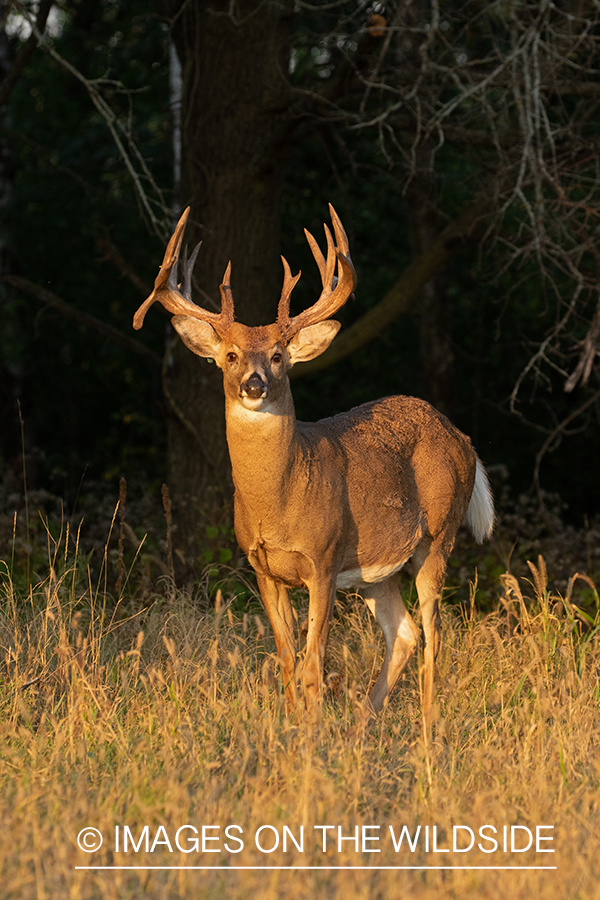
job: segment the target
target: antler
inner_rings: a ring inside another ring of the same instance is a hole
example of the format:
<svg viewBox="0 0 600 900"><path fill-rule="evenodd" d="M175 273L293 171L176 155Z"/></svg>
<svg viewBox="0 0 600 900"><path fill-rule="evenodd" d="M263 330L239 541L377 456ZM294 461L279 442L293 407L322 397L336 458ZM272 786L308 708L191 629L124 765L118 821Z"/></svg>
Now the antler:
<svg viewBox="0 0 600 900"><path fill-rule="evenodd" d="M292 277L287 261L282 257L284 268L284 284L278 307L277 323L284 337L289 340L301 329L309 325L326 320L342 307L356 286L356 273L350 257L347 235L333 206L328 204L335 234L335 245L329 228L324 224L327 246L327 260L323 255L315 238L305 228L305 234L320 271L323 289L318 301L312 306L293 318L289 317L289 305L291 292L301 275ZM338 266L337 284L333 284L336 261Z"/></svg>
<svg viewBox="0 0 600 900"><path fill-rule="evenodd" d="M186 315L209 322L219 333L225 330L234 322L234 308L230 283L231 263L228 264L220 290L221 296L221 313L210 312L191 301L191 282L193 269L201 243L196 246L188 260L186 247L182 264L182 283L178 284L177 270L183 237L190 210L189 206L183 213L169 242L151 294L138 309L133 320L133 326L137 331L142 327L146 313L151 305L157 300L170 312L176 315Z"/></svg>
<svg viewBox="0 0 600 900"><path fill-rule="evenodd" d="M356 286L356 273L350 257L347 235L331 203L329 207L335 235L335 244L328 226L324 226L327 243L327 258L325 259L314 237L305 229L307 239L320 271L323 289L317 303L291 319L289 313L290 295L300 277L300 273L292 277L288 262L282 257L284 268L284 283L278 307L277 324L284 339L288 342L301 328L326 320L342 307ZM191 282L193 269L200 246L197 245L188 260L185 250L182 265L182 283L178 284L178 263L185 229L190 210L189 206L182 215L169 242L152 292L135 313L133 323L134 329L140 329L150 306L157 300L169 311L175 315L190 316L208 322L219 334L225 331L234 323L234 303L230 285L231 265L229 261L220 289L221 299L221 311L217 313L209 311L195 304L191 298ZM338 278L334 277L337 262Z"/></svg>

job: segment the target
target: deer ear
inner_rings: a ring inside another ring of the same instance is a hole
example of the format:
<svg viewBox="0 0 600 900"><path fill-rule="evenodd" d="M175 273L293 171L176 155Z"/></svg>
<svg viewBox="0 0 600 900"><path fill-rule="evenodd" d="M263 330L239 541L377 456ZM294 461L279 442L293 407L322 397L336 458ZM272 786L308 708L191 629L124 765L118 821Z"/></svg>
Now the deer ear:
<svg viewBox="0 0 600 900"><path fill-rule="evenodd" d="M222 343L221 339L209 323L189 316L177 315L171 319L173 326L186 346L198 356L213 359L217 357Z"/></svg>
<svg viewBox="0 0 600 900"><path fill-rule="evenodd" d="M287 347L290 357L291 364L308 361L322 354L329 346L340 329L341 324L334 320L327 320L303 328L292 338Z"/></svg>

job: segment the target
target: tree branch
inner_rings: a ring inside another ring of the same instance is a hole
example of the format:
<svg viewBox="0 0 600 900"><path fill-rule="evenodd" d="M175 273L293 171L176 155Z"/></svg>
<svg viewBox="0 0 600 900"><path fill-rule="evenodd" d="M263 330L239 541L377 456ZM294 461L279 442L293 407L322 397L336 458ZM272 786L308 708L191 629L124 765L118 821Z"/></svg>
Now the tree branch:
<svg viewBox="0 0 600 900"><path fill-rule="evenodd" d="M195 440L210 468L214 470L214 462L209 456L199 433L176 401L169 387L167 372L167 364L168 354L165 354L164 360L140 342L128 336L119 330L89 314L76 309L53 293L36 284L18 276L6 275L4 280L17 289L27 292L84 327L94 330L110 340L143 357L153 369L160 368L162 375L162 384L165 397L173 414L190 433ZM140 289L146 297L147 290L140 285Z"/></svg>
<svg viewBox="0 0 600 900"><path fill-rule="evenodd" d="M112 242L106 230L103 235L97 238L97 247L104 252L103 259L112 261L121 274L126 277L141 295L145 298L150 294L152 290L139 275L130 263L127 262L118 249Z"/></svg>
<svg viewBox="0 0 600 900"><path fill-rule="evenodd" d="M567 427L573 420L579 416L600 399L600 390L598 390L590 396L575 410L559 423L549 435L540 449L536 454L533 477L535 486L541 506L544 507L544 503L540 481L540 468L543 458L550 448L552 444L560 434L565 432Z"/></svg>
<svg viewBox="0 0 600 900"><path fill-rule="evenodd" d="M457 243L467 236L490 209L490 194L483 191L469 207L454 221L441 231L425 252L418 255L407 267L397 281L380 302L361 317L330 346L328 350L319 357L306 363L299 364L291 370L290 377L300 377L321 371L349 356L377 336L398 317L405 313L419 296L424 286L432 276L455 253Z"/></svg>
<svg viewBox="0 0 600 900"><path fill-rule="evenodd" d="M0 108L6 103L26 64L38 44L38 39L33 31L24 43L17 54L8 72L0 85ZM35 24L39 32L43 33L45 28L48 16L51 8L53 4L53 0L41 0Z"/></svg>
<svg viewBox="0 0 600 900"><path fill-rule="evenodd" d="M37 284L26 279L15 275L5 275L4 280L13 287L35 297L39 300L55 309L64 316L71 319L81 326L94 330L110 340L141 356L153 368L161 368L162 364L161 358L139 341L127 335L116 328L89 314L75 308L56 295Z"/></svg>
<svg viewBox="0 0 600 900"><path fill-rule="evenodd" d="M156 182L132 135L130 125L122 122L101 93L100 88L108 84L112 87L118 87L126 93L130 93L120 83L104 78L90 80L78 69L56 51L19 0L13 0L14 5L28 22L39 46L84 86L94 106L104 119L133 182L140 210L161 240L166 240L170 231L168 223L171 212L165 201L162 191ZM149 197L145 190L144 184L150 184L154 197ZM163 218L158 218L153 209L156 204ZM140 170L136 169L136 160Z"/></svg>

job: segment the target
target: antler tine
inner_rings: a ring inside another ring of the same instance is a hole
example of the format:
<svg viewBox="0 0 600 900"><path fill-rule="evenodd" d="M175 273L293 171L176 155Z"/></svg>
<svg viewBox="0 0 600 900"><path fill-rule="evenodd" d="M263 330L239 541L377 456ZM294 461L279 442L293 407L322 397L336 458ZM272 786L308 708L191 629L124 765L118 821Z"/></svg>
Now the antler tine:
<svg viewBox="0 0 600 900"><path fill-rule="evenodd" d="M168 244L160 270L155 280L154 289L151 294L138 309L134 316L133 325L136 330L141 328L148 309L157 299L170 312L176 315L190 316L208 322L218 331L226 330L234 320L233 299L230 292L226 303L222 303L221 313L211 312L195 304L191 299L191 283L193 270L200 244L196 246L189 259L183 259L183 291L178 284L177 270L183 237L190 210L189 206L182 215Z"/></svg>
<svg viewBox="0 0 600 900"><path fill-rule="evenodd" d="M326 237L327 247L327 259L325 260L317 242L311 233L304 229L305 235L320 271L323 289L331 291L336 262L335 247L332 235L330 230L326 224L324 224L324 232Z"/></svg>
<svg viewBox="0 0 600 900"><path fill-rule="evenodd" d="M327 257L326 260L315 238L305 229L306 237L320 272L323 288L321 295L315 304L295 317L289 319L289 291L287 306L284 310L282 303L286 287L285 281L278 313L278 323L282 332L288 340L302 328L326 320L342 307L356 286L356 273L350 257L347 235L335 210L330 203L329 207L335 234L335 244L328 226L324 225L327 244ZM334 284L334 274L337 261L338 271L337 284Z"/></svg>
<svg viewBox="0 0 600 900"><path fill-rule="evenodd" d="M223 278L223 282L220 286L221 304L221 314L227 322L232 323L234 319L234 313L233 296L231 286L231 261L229 261Z"/></svg>
<svg viewBox="0 0 600 900"><path fill-rule="evenodd" d="M202 242L199 242L188 259L187 253L187 244L184 250L184 257L182 266L183 274L182 286L185 298L191 301L192 289L191 283L192 279L192 275L197 256Z"/></svg>
<svg viewBox="0 0 600 900"><path fill-rule="evenodd" d="M301 270L296 276L292 276L289 265L285 257L281 256L284 269L284 282L278 306L277 321L283 334L286 332L290 324L289 311L290 298L291 293L301 276Z"/></svg>
<svg viewBox="0 0 600 900"><path fill-rule="evenodd" d="M339 249L344 255L349 257L349 245L347 236L340 219L331 203L329 205L329 209L335 233L336 243Z"/></svg>
<svg viewBox="0 0 600 900"><path fill-rule="evenodd" d="M184 234L190 210L188 206L181 216L167 246L162 264L155 280L154 291L158 290L165 284L171 280L174 272L176 281L178 261Z"/></svg>

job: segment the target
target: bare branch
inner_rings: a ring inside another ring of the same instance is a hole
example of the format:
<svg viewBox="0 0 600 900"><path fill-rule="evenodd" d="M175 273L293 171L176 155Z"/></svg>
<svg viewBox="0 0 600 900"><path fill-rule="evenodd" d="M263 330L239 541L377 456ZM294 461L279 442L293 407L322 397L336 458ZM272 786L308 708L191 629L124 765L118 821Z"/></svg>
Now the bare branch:
<svg viewBox="0 0 600 900"><path fill-rule="evenodd" d="M24 278L14 275L5 275L4 280L13 287L31 295L42 302L55 309L62 315L82 326L93 330L112 341L139 355L153 368L161 367L162 361L160 357L136 339L130 337L113 326L106 323L89 314L75 308L58 296L39 285Z"/></svg>
<svg viewBox="0 0 600 900"><path fill-rule="evenodd" d="M28 22L39 46L84 86L93 104L104 119L133 182L141 212L162 241L166 241L170 232L169 220L171 211L165 201L163 194L141 154L132 136L130 128L125 125L113 111L100 92L99 87L105 84L105 79L90 80L55 50L51 43L39 29L26 8L17 0L13 0L15 6ZM150 186L155 199L151 201L146 192L143 182ZM156 216L153 206L157 207L162 218ZM129 93L126 88L122 86L123 92ZM136 159L139 166L139 172L135 165Z"/></svg>
<svg viewBox="0 0 600 900"><path fill-rule="evenodd" d="M97 237L97 244L99 249L103 251L105 260L111 260L124 277L126 277L141 295L145 298L151 293L151 287L140 277L131 264L127 262L118 249L112 242L106 229L104 235Z"/></svg>
<svg viewBox="0 0 600 900"><path fill-rule="evenodd" d="M33 52L38 44L37 36L32 32L20 49L15 58L8 72L0 85L0 108L6 103L24 68ZM51 8L53 4L53 0L41 0L36 19L36 27L40 33L44 32L48 16Z"/></svg>
<svg viewBox="0 0 600 900"><path fill-rule="evenodd" d="M544 505L540 482L540 469L542 460L546 454L560 435L565 433L568 426L586 410L600 399L600 389L589 397L575 410L559 423L549 435L536 455L534 469L534 483L542 506Z"/></svg>
<svg viewBox="0 0 600 900"><path fill-rule="evenodd" d="M474 231L478 222L483 220L489 208L489 192L480 195L459 217L442 231L428 249L413 260L384 298L337 338L327 351L315 359L298 365L291 370L290 377L299 377L320 371L344 359L376 337L397 318L408 310L413 302L420 296L423 287L432 276L456 251L457 245Z"/></svg>

